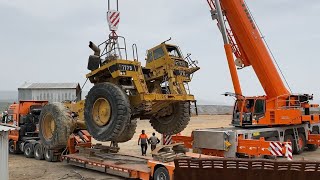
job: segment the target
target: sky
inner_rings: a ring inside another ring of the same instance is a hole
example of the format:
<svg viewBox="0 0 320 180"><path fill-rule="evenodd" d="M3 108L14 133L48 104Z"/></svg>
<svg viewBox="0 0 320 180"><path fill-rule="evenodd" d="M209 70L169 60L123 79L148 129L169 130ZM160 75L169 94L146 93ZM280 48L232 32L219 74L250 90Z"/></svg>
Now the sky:
<svg viewBox="0 0 320 180"><path fill-rule="evenodd" d="M98 44L106 39L109 32L106 19L107 1L67 0L0 0L0 52L1 56L0 61L0 91L14 91L25 82L78 82L82 85L86 80L88 56L93 53L88 47L88 42L92 41ZM232 92L233 88L223 47L222 37L216 25L211 18L206 0L119 0L121 19L118 34L126 37L129 57L132 57L131 45L135 42L138 46L140 61L144 64L146 50L172 37L170 43L179 45L185 55L191 53L193 59L198 60L201 70L196 73L190 85L191 91L202 104L221 104L230 105L234 102L232 98L221 96L225 92ZM315 102L320 102L320 95L319 74L320 62L318 57L320 36L320 0L310 0L303 1L293 0L280 0L266 1L246 0L247 4L270 46L293 92L315 94ZM263 95L264 92L251 67L238 71L244 95ZM88 82L83 90L88 90L93 86Z"/></svg>

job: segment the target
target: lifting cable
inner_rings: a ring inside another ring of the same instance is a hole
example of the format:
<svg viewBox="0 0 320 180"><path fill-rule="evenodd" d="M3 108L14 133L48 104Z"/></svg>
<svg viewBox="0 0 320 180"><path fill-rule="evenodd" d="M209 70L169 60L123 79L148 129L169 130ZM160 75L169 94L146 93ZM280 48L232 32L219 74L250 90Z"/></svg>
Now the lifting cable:
<svg viewBox="0 0 320 180"><path fill-rule="evenodd" d="M89 78L87 78L85 82L81 88L79 93L77 95L76 99L72 100L75 101L77 100L79 95L83 92L83 89L87 82ZM82 97L78 98L81 99L81 98Z"/></svg>
<svg viewBox="0 0 320 180"><path fill-rule="evenodd" d="M244 3L252 19L258 30L261 35L261 37L263 40L272 57L272 58L280 72L282 77L283 77L284 80L290 91L291 94L292 92L291 88L287 80L278 63L271 49L266 40L264 35L262 33L258 25L255 20L253 15L252 15L251 11L247 5L247 4L244 0Z"/></svg>

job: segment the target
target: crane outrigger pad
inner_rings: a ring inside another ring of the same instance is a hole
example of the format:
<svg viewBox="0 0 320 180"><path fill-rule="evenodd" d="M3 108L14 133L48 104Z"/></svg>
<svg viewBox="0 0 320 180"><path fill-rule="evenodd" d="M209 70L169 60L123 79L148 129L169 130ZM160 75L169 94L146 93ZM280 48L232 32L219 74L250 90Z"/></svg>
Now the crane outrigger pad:
<svg viewBox="0 0 320 180"><path fill-rule="evenodd" d="M314 161L288 161L266 160L237 159L224 158L215 158L211 159L176 159L175 161L174 179L178 179L191 180L195 179L208 180L221 180L219 179L228 180L240 179L253 180L315 180L319 178L320 174L320 162Z"/></svg>

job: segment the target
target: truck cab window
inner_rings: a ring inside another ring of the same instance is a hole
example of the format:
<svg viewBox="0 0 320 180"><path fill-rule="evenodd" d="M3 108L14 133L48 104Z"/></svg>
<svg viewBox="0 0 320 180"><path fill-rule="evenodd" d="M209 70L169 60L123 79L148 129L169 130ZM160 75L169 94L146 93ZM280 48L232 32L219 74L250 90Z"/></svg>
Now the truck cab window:
<svg viewBox="0 0 320 180"><path fill-rule="evenodd" d="M166 46L169 56L180 58L182 58L181 54L177 48L178 47L170 46Z"/></svg>
<svg viewBox="0 0 320 180"><path fill-rule="evenodd" d="M159 48L153 51L154 60L156 60L164 56L165 54L162 48L163 47L159 47Z"/></svg>
<svg viewBox="0 0 320 180"><path fill-rule="evenodd" d="M261 99L257 99L255 104L254 113L257 114L264 114L265 112L265 100Z"/></svg>
<svg viewBox="0 0 320 180"><path fill-rule="evenodd" d="M152 61L153 61L153 57L152 52L149 52L147 56L147 61L148 63Z"/></svg>

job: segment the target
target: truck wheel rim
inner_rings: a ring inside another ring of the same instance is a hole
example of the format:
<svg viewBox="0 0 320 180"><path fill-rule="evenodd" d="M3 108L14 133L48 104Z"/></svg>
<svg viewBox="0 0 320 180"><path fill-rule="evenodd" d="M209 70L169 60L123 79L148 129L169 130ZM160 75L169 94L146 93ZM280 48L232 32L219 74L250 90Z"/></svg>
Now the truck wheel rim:
<svg viewBox="0 0 320 180"><path fill-rule="evenodd" d="M26 155L29 155L31 151L30 148L26 148L25 152L26 150Z"/></svg>
<svg viewBox="0 0 320 180"><path fill-rule="evenodd" d="M14 152L14 145L10 145L9 147L9 151L12 152Z"/></svg>
<svg viewBox="0 0 320 180"><path fill-rule="evenodd" d="M40 151L39 153L40 149L36 149L35 154L37 157L40 157Z"/></svg>
<svg viewBox="0 0 320 180"><path fill-rule="evenodd" d="M50 159L50 154L48 153L50 153L48 149L45 153L46 158L49 159Z"/></svg>
<svg viewBox="0 0 320 180"><path fill-rule="evenodd" d="M107 125L110 119L111 115L111 110L110 103L104 98L100 98L96 100L93 106L92 113L95 124L99 126L103 126Z"/></svg>
<svg viewBox="0 0 320 180"><path fill-rule="evenodd" d="M50 114L46 114L44 118L44 121L42 123L42 128L43 126L42 130L44 138L47 140L51 139L53 136L53 134L55 130L55 124L53 116Z"/></svg>
<svg viewBox="0 0 320 180"><path fill-rule="evenodd" d="M161 172L157 178L157 180L166 180L167 179L165 174L162 172Z"/></svg>

